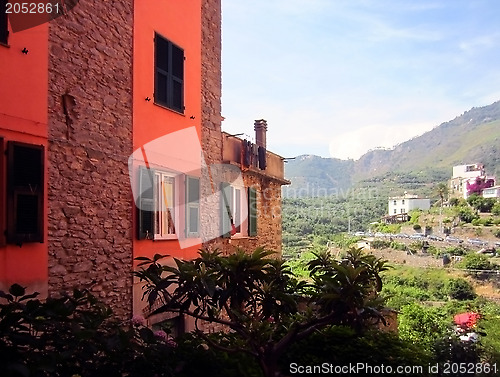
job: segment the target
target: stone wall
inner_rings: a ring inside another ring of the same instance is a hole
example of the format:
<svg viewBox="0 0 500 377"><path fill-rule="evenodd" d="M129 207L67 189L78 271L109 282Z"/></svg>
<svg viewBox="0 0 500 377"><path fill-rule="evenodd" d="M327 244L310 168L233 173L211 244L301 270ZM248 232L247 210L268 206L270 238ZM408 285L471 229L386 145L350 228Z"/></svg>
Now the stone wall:
<svg viewBox="0 0 500 377"><path fill-rule="evenodd" d="M204 168L202 172L201 187L201 219L202 238L209 241L204 242L204 248L220 249L226 253L230 253L238 247L250 251L259 246L280 252L282 239L281 226L281 182L267 178L263 175L245 171L243 175L245 186L258 186L258 235L254 237L246 237L238 239L224 239L217 237L220 233L220 198L217 185L208 169ZM209 167L214 164L221 164L223 159L222 154L223 143L221 129L221 0L202 0L202 125L201 141L206 166Z"/></svg>
<svg viewBox="0 0 500 377"><path fill-rule="evenodd" d="M204 166L202 170L200 185L200 220L202 235L202 239L211 241L205 242L204 247L220 247L220 239L215 238L219 233L220 222L219 217L219 204L220 198L217 192L218 188L208 170L209 166L222 163L221 101L221 0L202 0L202 41L201 45L202 79L201 113L202 117L201 132L201 143L204 154Z"/></svg>
<svg viewBox="0 0 500 377"><path fill-rule="evenodd" d="M253 187L257 189L257 235L253 237L233 237L230 239L224 239L221 247L225 253L233 252L237 247L250 252L254 250L258 247L263 247L264 249L277 252L277 256L281 255L282 245L281 196L281 182L267 178L263 175L250 172L243 172L243 178L245 187Z"/></svg>
<svg viewBox="0 0 500 377"><path fill-rule="evenodd" d="M128 173L127 159L132 151L132 52L133 0L99 1L82 1L66 15L51 21L49 28L49 103L48 126L49 143L48 152L48 192L49 294L70 290L74 287L88 288L104 301L112 306L116 314L123 318L130 316L132 308L132 234L131 230L132 198Z"/></svg>

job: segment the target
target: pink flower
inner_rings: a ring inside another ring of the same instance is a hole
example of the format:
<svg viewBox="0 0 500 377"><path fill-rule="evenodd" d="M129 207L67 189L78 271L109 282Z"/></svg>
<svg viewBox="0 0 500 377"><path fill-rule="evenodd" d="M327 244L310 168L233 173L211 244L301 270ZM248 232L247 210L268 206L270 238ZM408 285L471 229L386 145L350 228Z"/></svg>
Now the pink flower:
<svg viewBox="0 0 500 377"><path fill-rule="evenodd" d="M168 335L165 331L161 330L157 330L159 331L154 332L154 336L159 339L166 342L168 341Z"/></svg>
<svg viewBox="0 0 500 377"><path fill-rule="evenodd" d="M173 348L177 347L177 343L172 339L170 339L170 338L166 340L166 345L172 348Z"/></svg>
<svg viewBox="0 0 500 377"><path fill-rule="evenodd" d="M145 326L146 322L145 318L143 316L139 315L134 315L131 320L132 325L137 326Z"/></svg>

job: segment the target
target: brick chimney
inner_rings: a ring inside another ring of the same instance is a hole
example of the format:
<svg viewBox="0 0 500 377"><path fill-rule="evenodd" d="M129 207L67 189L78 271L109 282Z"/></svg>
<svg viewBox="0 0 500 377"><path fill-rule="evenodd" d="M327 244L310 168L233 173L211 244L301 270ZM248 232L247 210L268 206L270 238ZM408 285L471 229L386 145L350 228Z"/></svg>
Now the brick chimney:
<svg viewBox="0 0 500 377"><path fill-rule="evenodd" d="M256 144L264 148L267 148L266 145L267 121L263 119L260 120L255 120L254 124L255 136Z"/></svg>

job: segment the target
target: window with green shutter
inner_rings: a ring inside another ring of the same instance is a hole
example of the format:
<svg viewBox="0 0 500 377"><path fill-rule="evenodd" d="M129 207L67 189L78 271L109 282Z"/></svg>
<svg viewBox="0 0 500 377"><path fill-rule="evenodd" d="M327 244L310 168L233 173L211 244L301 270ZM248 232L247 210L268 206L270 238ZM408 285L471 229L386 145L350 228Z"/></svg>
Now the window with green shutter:
<svg viewBox="0 0 500 377"><path fill-rule="evenodd" d="M254 187L249 187L248 190L248 236L257 236L257 218L258 220L257 211L257 191Z"/></svg>
<svg viewBox="0 0 500 377"><path fill-rule="evenodd" d="M156 33L155 38L155 91L154 99L156 103L184 114L184 50Z"/></svg>
<svg viewBox="0 0 500 377"><path fill-rule="evenodd" d="M199 213L200 183L200 179L195 177L186 176L186 216L185 214L186 222L185 220L186 237L190 238L195 237L199 237Z"/></svg>
<svg viewBox="0 0 500 377"><path fill-rule="evenodd" d="M138 239L142 240L145 239L153 239L154 235L153 221L154 215L154 171L145 167L139 167L139 195L137 199L138 219Z"/></svg>
<svg viewBox="0 0 500 377"><path fill-rule="evenodd" d="M221 236L224 238L230 238L232 230L232 226L234 226L232 214L232 204L233 200L232 193L232 189L229 183L221 182L220 186L221 204L221 214L220 218L221 224Z"/></svg>

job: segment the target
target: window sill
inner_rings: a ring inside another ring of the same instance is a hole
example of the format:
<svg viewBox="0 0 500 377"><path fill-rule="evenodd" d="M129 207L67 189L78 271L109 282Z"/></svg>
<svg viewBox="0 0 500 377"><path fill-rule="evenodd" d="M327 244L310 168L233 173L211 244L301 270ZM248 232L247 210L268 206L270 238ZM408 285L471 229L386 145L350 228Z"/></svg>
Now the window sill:
<svg viewBox="0 0 500 377"><path fill-rule="evenodd" d="M10 48L10 45L8 43L0 42L0 46L7 47L5 48Z"/></svg>
<svg viewBox="0 0 500 377"><path fill-rule="evenodd" d="M154 105L164 109L170 111L174 113L185 117L186 116L184 112L181 112L177 110L171 108L165 105L155 102L154 101Z"/></svg>
<svg viewBox="0 0 500 377"><path fill-rule="evenodd" d="M242 240L251 239L255 239L258 237L256 236L239 235L235 235L230 238L230 240Z"/></svg>
<svg viewBox="0 0 500 377"><path fill-rule="evenodd" d="M177 241L178 239L179 238L175 235L176 236L162 237L157 237L153 238L153 241Z"/></svg>

